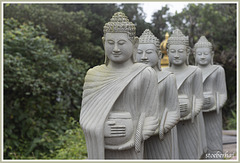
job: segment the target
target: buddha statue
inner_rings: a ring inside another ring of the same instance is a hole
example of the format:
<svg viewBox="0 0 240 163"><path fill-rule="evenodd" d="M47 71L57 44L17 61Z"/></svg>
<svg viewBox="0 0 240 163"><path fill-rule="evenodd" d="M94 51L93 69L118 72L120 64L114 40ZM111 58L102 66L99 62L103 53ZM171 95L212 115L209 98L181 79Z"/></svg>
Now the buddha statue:
<svg viewBox="0 0 240 163"><path fill-rule="evenodd" d="M203 94L204 98L202 112L203 110L203 115L205 124L207 143L207 154L214 154L219 153L220 155L223 151L222 140L222 112L221 108L222 108L227 99L227 94L225 77L225 73L223 68L219 65L213 65L213 58L214 54L212 44L207 40L205 36L201 36L197 43L194 45L193 52L195 59L195 63L202 71L203 80L202 78L203 88Z"/></svg>
<svg viewBox="0 0 240 163"><path fill-rule="evenodd" d="M166 71L161 71L161 62L162 54L160 50L160 45L159 41L148 28L142 34L139 39L139 44L137 54L136 56L137 62L144 63L150 66L157 72L158 82L159 104L158 108L163 116L159 122L158 132L145 141L144 148L144 157L147 159L178 159L178 149L177 136L176 125L180 118L180 113L178 105L178 94L176 84L176 80L174 74L170 72Z"/></svg>
<svg viewBox="0 0 240 163"><path fill-rule="evenodd" d="M150 67L141 63L135 63L134 53L137 53L138 39L135 35L136 29L133 23L128 20L127 16L121 12L116 12L107 24L106 23L103 29L104 35L103 42L105 53L105 63L99 66L95 66L88 71L85 78L85 82L83 88L83 95L82 106L80 116L80 124L84 132L87 146L88 158L91 159L143 159L144 141L154 134L158 125L159 118L158 103L157 80L156 72Z"/></svg>
<svg viewBox="0 0 240 163"><path fill-rule="evenodd" d="M202 73L200 69L196 66L190 66L188 62L188 58L190 54L190 50L189 41L188 37L183 35L179 29L174 30L172 35L168 38L167 49L169 60L169 68L163 68L163 71L169 71L175 74L176 78L178 93L179 104L180 112L180 121L177 125L177 131L179 151L179 159L200 159L206 150L206 140L204 123L202 114L201 109L202 109L203 95L202 77Z"/></svg>

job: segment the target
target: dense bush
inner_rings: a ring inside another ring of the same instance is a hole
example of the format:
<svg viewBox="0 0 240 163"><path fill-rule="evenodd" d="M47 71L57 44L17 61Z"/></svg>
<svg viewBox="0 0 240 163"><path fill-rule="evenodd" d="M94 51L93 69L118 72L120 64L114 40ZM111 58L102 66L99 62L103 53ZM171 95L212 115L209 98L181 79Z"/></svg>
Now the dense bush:
<svg viewBox="0 0 240 163"><path fill-rule="evenodd" d="M86 150L86 146L82 131L77 123L81 107L81 100L83 82L85 74L88 68L103 63L104 55L101 39L103 35L102 29L104 24L109 21L114 12L119 11L125 12L129 19L137 25L137 35L140 36L143 31L148 28L162 41L167 30L171 34L173 28L177 27L181 29L185 35L189 35L191 47L194 45L201 35L205 35L209 40L214 43L215 57L214 59L217 64L221 64L225 68L228 93L228 99L223 109L223 117L224 129L236 129L236 4L190 4L184 8L181 13L170 14L168 5L153 14L152 19L152 23L145 23L145 15L139 4L29 4L20 4L12 3L4 5L4 101L4 159L83 159L87 157ZM193 63L193 58L189 58L192 65Z"/></svg>
<svg viewBox="0 0 240 163"><path fill-rule="evenodd" d="M80 111L82 90L83 81L86 71L89 67L87 64L80 60L69 57L69 49L59 50L53 41L46 38L47 34L45 29L39 26L35 26L31 23L25 24L21 24L13 19L5 19L4 22L4 158L9 158L20 153L22 158L32 155L39 159L41 152L49 153L54 147L55 139L51 142L41 142L46 134L56 138L70 128L69 124L67 123L70 116L74 116L77 120Z"/></svg>
<svg viewBox="0 0 240 163"><path fill-rule="evenodd" d="M38 25L46 27L47 37L52 40L56 40L56 44L61 48L68 47L72 57L80 59L92 66L102 63L104 60L104 52L101 46L97 45L93 42L90 41L92 33L98 32L98 36L103 34L98 31L92 31L86 28L89 22L94 21L93 19L88 19L87 16L89 17L90 13L86 16L86 14L82 11L78 11L74 12L70 11L68 12L63 9L61 5L55 4L10 4L5 6L4 14L5 18L12 18L16 19L21 23L27 22L29 21L33 22L35 26ZM92 28L96 28L96 27L100 28L102 33L102 29L96 21L95 24L92 24ZM94 38L91 39L94 40Z"/></svg>

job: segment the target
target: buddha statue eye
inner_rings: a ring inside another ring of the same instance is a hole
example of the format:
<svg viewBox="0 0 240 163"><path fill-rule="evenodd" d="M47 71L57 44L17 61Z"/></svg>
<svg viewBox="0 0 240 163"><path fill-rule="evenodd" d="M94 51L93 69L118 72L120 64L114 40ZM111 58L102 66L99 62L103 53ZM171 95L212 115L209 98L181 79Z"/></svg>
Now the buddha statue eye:
<svg viewBox="0 0 240 163"><path fill-rule="evenodd" d="M122 45L125 44L126 41L124 40L120 40L119 39L118 44Z"/></svg>
<svg viewBox="0 0 240 163"><path fill-rule="evenodd" d="M113 43L114 45L114 41L112 40L107 40L108 43L112 45Z"/></svg>
<svg viewBox="0 0 240 163"><path fill-rule="evenodd" d="M203 53L197 53L197 55L201 55Z"/></svg>
<svg viewBox="0 0 240 163"><path fill-rule="evenodd" d="M179 49L178 51L179 53L183 53L185 51L183 49Z"/></svg>
<svg viewBox="0 0 240 163"><path fill-rule="evenodd" d="M205 51L204 55L208 55L207 51L206 53Z"/></svg>
<svg viewBox="0 0 240 163"><path fill-rule="evenodd" d="M140 54L144 53L143 52L143 51L138 49L137 53Z"/></svg>
<svg viewBox="0 0 240 163"><path fill-rule="evenodd" d="M177 51L173 49L170 49L171 54L172 53L175 53Z"/></svg>
<svg viewBox="0 0 240 163"><path fill-rule="evenodd" d="M147 50L146 53L148 54L150 54L154 51L150 50Z"/></svg>

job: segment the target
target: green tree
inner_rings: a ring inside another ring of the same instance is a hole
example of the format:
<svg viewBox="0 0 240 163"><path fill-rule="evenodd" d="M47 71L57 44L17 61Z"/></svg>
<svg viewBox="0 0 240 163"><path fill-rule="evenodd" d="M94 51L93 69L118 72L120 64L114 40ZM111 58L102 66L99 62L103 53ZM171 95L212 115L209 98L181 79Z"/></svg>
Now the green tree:
<svg viewBox="0 0 240 163"><path fill-rule="evenodd" d="M29 21L33 22L35 26L39 25L41 26L45 26L47 30L47 37L52 40L56 40L56 42L60 48L65 49L63 48L68 47L71 52L71 56L82 60L88 63L92 66L103 62L104 56L103 50L101 46L95 45L91 41L91 31L86 28L88 20L84 11L68 12L63 9L62 5L54 4L11 4L8 6L5 5L4 10L4 14L5 18L13 18L17 19L21 23L27 22Z"/></svg>
<svg viewBox="0 0 240 163"><path fill-rule="evenodd" d="M70 12L79 12L81 11L85 13L86 23L86 28L90 30L91 32L91 37L90 41L95 45L97 45L101 47L103 47L102 40L101 38L103 37L103 27L111 18L113 14L119 10L118 6L115 4L62 4L63 8L65 11Z"/></svg>
<svg viewBox="0 0 240 163"><path fill-rule="evenodd" d="M47 37L46 29L32 23L27 23L21 24L14 19L4 19L4 159L12 158L16 155L20 155L23 159L33 155L36 158L41 158L42 153L48 154L52 152L56 144L55 139L58 135L63 133L72 126L67 123L70 116L74 116L78 120L81 103L82 90L83 80L86 72L89 67L87 64L80 60L69 57L71 52L67 49L60 50L56 45L54 41L49 40ZM44 139L46 136L53 139Z"/></svg>
<svg viewBox="0 0 240 163"><path fill-rule="evenodd" d="M153 31L152 31L157 38L159 38L160 41L163 41L165 38L165 33L168 32L169 28L167 22L168 22L168 18L167 20L169 13L168 14L169 8L166 4L165 6L161 8L163 9L156 11L158 12L153 13L152 18L152 25Z"/></svg>
<svg viewBox="0 0 240 163"><path fill-rule="evenodd" d="M146 16L144 12L142 6L141 8L141 4L133 3L135 4L123 3L118 7L120 7L120 11L124 12L131 22L132 21L136 26L136 36L141 36L145 29L150 29L151 31L151 24L146 22L145 21Z"/></svg>

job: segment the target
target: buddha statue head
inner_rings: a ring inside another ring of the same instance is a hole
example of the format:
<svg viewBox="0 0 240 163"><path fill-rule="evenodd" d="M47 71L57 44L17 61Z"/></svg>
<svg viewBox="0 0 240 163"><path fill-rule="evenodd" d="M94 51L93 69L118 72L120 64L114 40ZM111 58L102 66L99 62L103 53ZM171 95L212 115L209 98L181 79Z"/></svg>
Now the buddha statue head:
<svg viewBox="0 0 240 163"><path fill-rule="evenodd" d="M138 44L138 39L139 38L135 37L136 29L135 25L131 22L129 20L125 14L121 12L116 12L112 17L109 22L105 24L103 29L104 35L103 39L102 37L105 53L105 64L108 65L109 61L117 63L122 63L127 61L131 58L133 63L134 61L135 63L135 59L133 54L136 53Z"/></svg>
<svg viewBox="0 0 240 163"><path fill-rule="evenodd" d="M211 43L207 40L205 36L201 36L197 43L194 46L193 50L193 54L195 58L195 65L206 66L210 65L211 64L212 66L213 62L214 52L212 51L212 47L213 48Z"/></svg>
<svg viewBox="0 0 240 163"><path fill-rule="evenodd" d="M157 67L160 71L161 69L161 57L160 44L159 39L154 36L152 32L148 29L146 29L139 38L139 44L137 52L136 57L137 62L141 62L147 64L152 67L158 66Z"/></svg>
<svg viewBox="0 0 240 163"><path fill-rule="evenodd" d="M177 66L180 66L184 64L189 65L188 59L191 51L191 49L189 45L189 40L188 36L184 36L182 32L178 29L174 30L172 35L168 38L167 48L167 52L169 57L169 66L171 67L172 63L173 64Z"/></svg>

